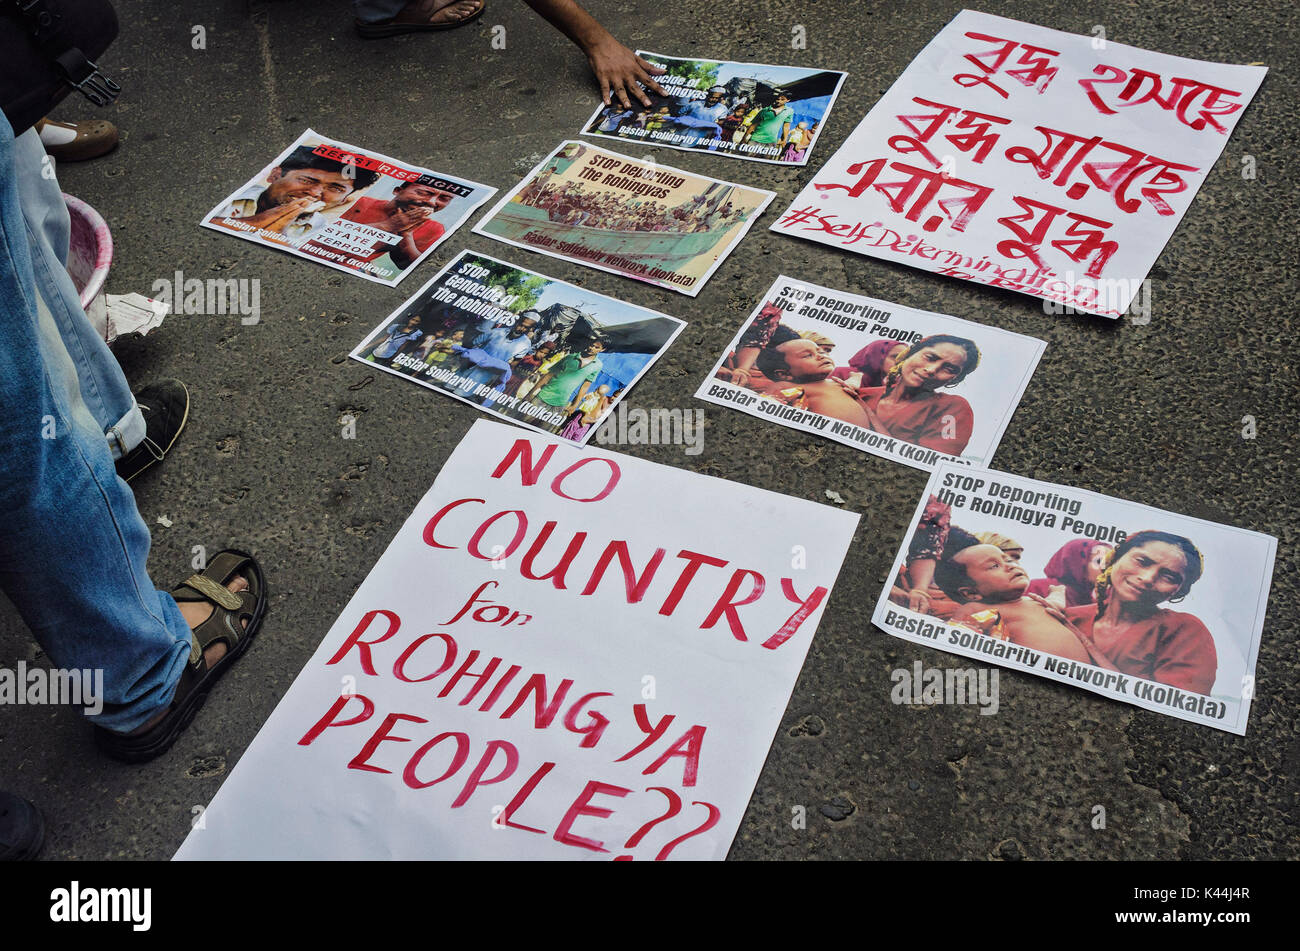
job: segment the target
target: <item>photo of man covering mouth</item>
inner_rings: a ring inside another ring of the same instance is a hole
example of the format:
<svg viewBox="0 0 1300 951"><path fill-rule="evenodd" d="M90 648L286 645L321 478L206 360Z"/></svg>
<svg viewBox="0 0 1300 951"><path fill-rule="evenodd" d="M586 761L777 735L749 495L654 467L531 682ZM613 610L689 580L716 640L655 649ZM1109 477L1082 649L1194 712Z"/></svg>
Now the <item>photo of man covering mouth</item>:
<svg viewBox="0 0 1300 951"><path fill-rule="evenodd" d="M377 240L368 254L355 256L359 261L373 261L386 254L397 268L404 270L442 237L445 229L434 217L451 203L457 196L451 189L413 180L395 188L390 199L360 197L339 217L343 220L372 226L399 237L396 242Z"/></svg>
<svg viewBox="0 0 1300 951"><path fill-rule="evenodd" d="M301 240L320 225L330 211L341 207L358 192L372 185L378 176L376 172L356 167L318 154L310 146L299 146L268 172L262 182L253 184L232 198L216 217L280 235L292 241Z"/></svg>

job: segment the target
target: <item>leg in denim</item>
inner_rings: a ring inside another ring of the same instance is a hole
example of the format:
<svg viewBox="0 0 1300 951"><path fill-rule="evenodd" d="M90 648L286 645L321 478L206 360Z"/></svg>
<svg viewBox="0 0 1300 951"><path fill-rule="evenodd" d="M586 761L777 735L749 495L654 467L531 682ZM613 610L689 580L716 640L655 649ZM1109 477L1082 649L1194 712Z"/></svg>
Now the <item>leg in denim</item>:
<svg viewBox="0 0 1300 951"><path fill-rule="evenodd" d="M141 725L169 703L189 654L190 629L170 595L155 590L144 568L151 540L128 485L117 477L103 427L81 396L80 367L65 342L57 311L66 308L66 289L48 267L33 261L32 235L44 231L46 223L26 220L16 178L15 143L8 122L0 115L0 335L0 394L5 410L0 416L0 507L6 522L0 534L0 582L56 668L104 670L104 711L95 722L125 732Z"/></svg>
<svg viewBox="0 0 1300 951"><path fill-rule="evenodd" d="M81 397L107 438L115 460L136 447L145 438L145 423L116 360L83 311L76 288L66 270L70 231L69 213L56 180L37 132L32 128L14 142L14 159L21 211L26 224L34 275L38 285L47 291L45 300L78 374Z"/></svg>

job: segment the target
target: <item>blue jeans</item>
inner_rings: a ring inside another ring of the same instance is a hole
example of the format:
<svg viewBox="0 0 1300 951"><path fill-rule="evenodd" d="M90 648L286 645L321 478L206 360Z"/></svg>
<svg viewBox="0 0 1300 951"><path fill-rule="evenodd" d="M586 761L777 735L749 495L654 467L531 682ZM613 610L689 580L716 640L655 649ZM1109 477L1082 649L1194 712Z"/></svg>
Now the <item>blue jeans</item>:
<svg viewBox="0 0 1300 951"><path fill-rule="evenodd" d="M109 353L91 346L98 338L78 304L49 238L60 231L58 184L42 175L40 142L32 130L16 141L6 119L0 114L0 367L0 399L7 410L0 418L0 509L5 521L0 533L0 583L56 668L103 670L104 708L95 723L121 732L136 728L169 704L190 650L190 629L170 595L155 590L144 568L151 540L128 485L117 476L105 429L120 422L127 426L134 407L126 382Z"/></svg>
<svg viewBox="0 0 1300 951"><path fill-rule="evenodd" d="M363 22L376 22L393 18L407 4L408 0L353 0L355 17Z"/></svg>
<svg viewBox="0 0 1300 951"><path fill-rule="evenodd" d="M14 160L21 212L25 219L34 275L70 357L76 366L82 400L105 433L115 460L135 448L145 438L145 423L115 357L86 316L74 284L66 269L70 235L69 213L58 186L37 133L30 129L14 142Z"/></svg>

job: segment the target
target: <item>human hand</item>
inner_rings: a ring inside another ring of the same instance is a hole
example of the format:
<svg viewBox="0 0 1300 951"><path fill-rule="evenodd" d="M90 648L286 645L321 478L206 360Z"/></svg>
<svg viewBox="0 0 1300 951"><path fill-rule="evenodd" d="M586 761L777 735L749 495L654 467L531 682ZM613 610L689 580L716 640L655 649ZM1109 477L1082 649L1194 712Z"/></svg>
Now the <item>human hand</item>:
<svg viewBox="0 0 1300 951"><path fill-rule="evenodd" d="M1061 612L1065 611L1067 607L1066 589L1064 584L1049 586L1049 590L1045 600Z"/></svg>
<svg viewBox="0 0 1300 951"><path fill-rule="evenodd" d="M665 97L667 93L652 77L665 74L666 70L655 66L634 53L611 35L607 34L584 49L601 91L602 100L607 107L616 99L623 108L631 107L631 96L648 108L652 103L646 92L647 89Z"/></svg>
<svg viewBox="0 0 1300 951"><path fill-rule="evenodd" d="M833 382L845 391L846 394L856 399L860 398L858 386L847 379L832 376L827 378L829 382Z"/></svg>
<svg viewBox="0 0 1300 951"><path fill-rule="evenodd" d="M931 606L931 602L927 592L919 588L911 590L908 594L908 608L915 613L928 614Z"/></svg>
<svg viewBox="0 0 1300 951"><path fill-rule="evenodd" d="M378 223L381 228L392 233L403 234L413 230L429 218L431 211L428 207L417 206L399 210Z"/></svg>
<svg viewBox="0 0 1300 951"><path fill-rule="evenodd" d="M298 197L244 219L233 219L260 229L277 233L281 233L283 229L301 215L305 213L317 211L324 206L324 203L307 197Z"/></svg>
<svg viewBox="0 0 1300 951"><path fill-rule="evenodd" d="M750 378L750 373L749 369L736 368L729 370L730 376L730 382L735 385L740 386L744 386L748 385Z"/></svg>
<svg viewBox="0 0 1300 951"><path fill-rule="evenodd" d="M1027 593L1024 597L1033 600L1042 606L1050 617L1063 623L1067 623L1065 612L1066 607L1063 593L1059 602L1050 596L1046 598L1040 595ZM1062 592L1064 586L1059 586Z"/></svg>

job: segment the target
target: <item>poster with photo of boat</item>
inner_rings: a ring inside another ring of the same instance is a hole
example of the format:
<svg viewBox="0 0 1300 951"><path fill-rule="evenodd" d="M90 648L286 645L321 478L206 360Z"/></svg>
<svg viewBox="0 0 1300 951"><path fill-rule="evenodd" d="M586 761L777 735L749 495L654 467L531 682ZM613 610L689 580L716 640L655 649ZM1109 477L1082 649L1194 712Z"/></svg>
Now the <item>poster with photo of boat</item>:
<svg viewBox="0 0 1300 951"><path fill-rule="evenodd" d="M474 228L475 232L523 248L695 296L773 198L774 193L694 174L575 141L566 141L547 157Z"/></svg>

